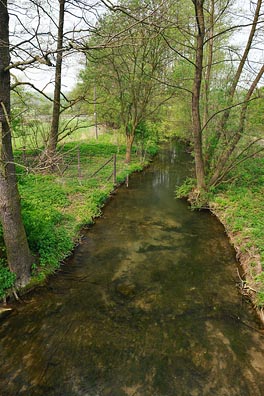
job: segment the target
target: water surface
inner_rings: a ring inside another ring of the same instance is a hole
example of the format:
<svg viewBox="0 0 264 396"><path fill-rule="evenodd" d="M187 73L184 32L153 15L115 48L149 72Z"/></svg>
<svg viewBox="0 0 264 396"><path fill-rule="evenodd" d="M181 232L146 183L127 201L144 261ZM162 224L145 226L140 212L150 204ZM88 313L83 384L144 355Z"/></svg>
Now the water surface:
<svg viewBox="0 0 264 396"><path fill-rule="evenodd" d="M122 187L106 206L103 217L88 231L74 255L58 274L50 279L48 284L27 296L25 302L17 306L17 311L0 325L0 395L7 396L211 396L264 396L264 338L255 315L241 298L236 287L236 265L234 253L220 223L208 212L192 212L185 201L175 199L174 189L192 169L190 158L181 147L172 145L169 149L164 149L152 166L142 173L132 177L128 188Z"/></svg>

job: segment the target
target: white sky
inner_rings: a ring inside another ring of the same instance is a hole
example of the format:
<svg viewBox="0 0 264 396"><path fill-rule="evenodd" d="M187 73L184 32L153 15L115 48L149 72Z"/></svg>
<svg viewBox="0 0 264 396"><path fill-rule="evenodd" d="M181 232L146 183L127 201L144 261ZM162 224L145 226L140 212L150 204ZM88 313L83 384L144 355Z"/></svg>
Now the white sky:
<svg viewBox="0 0 264 396"><path fill-rule="evenodd" d="M18 70L14 70L13 73L18 77L20 81L29 82L36 86L39 90L44 90L44 92L49 93L53 92L54 87L54 83L55 67L49 67L42 64L40 68L35 67L28 69L24 72ZM80 71L84 66L84 54L74 54L64 60L62 68L62 91L67 93L73 89L76 84L78 80L78 75Z"/></svg>
<svg viewBox="0 0 264 396"><path fill-rule="evenodd" d="M18 47L12 51L12 61L31 59L31 56L42 56L40 48L42 49L44 56L46 52L56 48L56 41L59 10L58 8L59 2L52 0L44 0L35 4L41 4L39 9L27 0L23 0L19 2L12 1L8 4L10 19L10 48L18 44ZM66 7L64 25L64 31L68 40L78 39L80 35L77 31L86 29L94 25L98 16L98 12L102 10L100 1L96 0L85 0L86 8L81 7L81 2L75 1L70 1L66 3ZM23 71L16 69L11 69L11 73L21 81L25 82L29 82L47 93L53 92L54 87L55 67L35 63ZM62 69L62 92L68 92L74 88L78 79L78 75L85 62L85 58L83 54L79 53L71 54L67 54L63 60ZM55 56L51 54L50 57L52 64L55 64ZM86 35L86 40L89 34L87 30ZM20 45L21 42L25 44Z"/></svg>
<svg viewBox="0 0 264 396"><path fill-rule="evenodd" d="M11 71L22 81L29 81L37 87L38 89L43 90L47 93L53 92L54 86L54 80L55 68L41 65L41 70L35 67L28 68L26 72L20 72L14 69ZM62 81L62 92L68 92L73 89L76 84L78 80L78 75L80 71L84 65L84 55L80 54L73 54L65 58L63 62ZM244 9L241 11L241 15L249 16L249 8L250 0L244 0L242 6L240 1L239 3L240 7ZM244 30L236 34L234 39L237 44L241 44L245 39L245 32ZM67 29L70 24L74 24L74 17L70 17L70 19L66 21ZM263 49L262 51L257 51L262 55L260 55L263 59ZM13 22L11 17L11 27ZM235 21L236 24L239 21Z"/></svg>

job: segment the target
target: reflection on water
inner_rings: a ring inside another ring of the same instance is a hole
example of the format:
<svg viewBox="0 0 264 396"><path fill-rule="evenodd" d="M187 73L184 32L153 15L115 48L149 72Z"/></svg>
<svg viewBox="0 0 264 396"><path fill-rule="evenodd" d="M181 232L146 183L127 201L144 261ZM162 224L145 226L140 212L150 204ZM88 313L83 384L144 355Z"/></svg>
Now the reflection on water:
<svg viewBox="0 0 264 396"><path fill-rule="evenodd" d="M132 178L129 188L121 188L107 206L103 217L89 230L74 256L58 275L52 278L48 284L28 296L26 302L17 307L17 312L2 324L0 332L0 394L7 396L173 396L264 396L264 337L254 316L242 301L235 287L236 267L233 251L229 244L222 227L213 216L205 212L192 212L186 203L174 198L175 187L191 169L190 158L176 145L171 151L164 150L151 168Z"/></svg>

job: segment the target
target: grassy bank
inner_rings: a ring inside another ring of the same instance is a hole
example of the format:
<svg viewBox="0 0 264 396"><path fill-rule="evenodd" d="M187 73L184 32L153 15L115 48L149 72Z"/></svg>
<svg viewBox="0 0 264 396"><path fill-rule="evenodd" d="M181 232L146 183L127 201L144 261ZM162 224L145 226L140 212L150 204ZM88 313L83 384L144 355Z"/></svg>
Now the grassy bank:
<svg viewBox="0 0 264 396"><path fill-rule="evenodd" d="M17 168L19 190L21 195L22 213L30 247L35 257L35 261L32 267L32 281L29 286L44 279L49 274L59 268L61 262L69 255L80 236L80 231L83 226L91 224L97 216L101 215L101 208L117 184L125 180L127 176L133 172L141 170L147 164L148 156L143 163L134 151L130 165L124 164L125 152L125 144L114 144L115 138L108 134L100 137L97 142L94 138L84 142L70 142L59 147L60 159L53 175L36 168L32 171L31 166L35 162L37 153L30 151L21 153L21 151L15 153L16 162L24 165ZM7 269L3 242L0 266L0 297L10 290L15 278ZM114 167L113 158L114 153L116 157L116 183L114 183L113 174ZM150 146L151 153L155 153L155 146Z"/></svg>
<svg viewBox="0 0 264 396"><path fill-rule="evenodd" d="M243 269L243 280L242 284L244 292L248 294L263 315L264 303L264 202L263 198L264 194L264 158L253 158L240 165L227 183L223 183L214 193L211 197L211 203L212 209L223 223L230 238L235 247Z"/></svg>

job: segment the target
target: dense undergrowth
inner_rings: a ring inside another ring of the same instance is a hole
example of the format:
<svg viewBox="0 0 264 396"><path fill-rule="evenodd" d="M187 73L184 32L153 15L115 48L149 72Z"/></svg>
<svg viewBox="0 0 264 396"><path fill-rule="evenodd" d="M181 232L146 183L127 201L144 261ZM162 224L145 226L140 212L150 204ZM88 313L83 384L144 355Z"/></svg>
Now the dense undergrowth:
<svg viewBox="0 0 264 396"><path fill-rule="evenodd" d="M101 136L98 141L68 143L59 148L61 161L55 173L51 174L37 171L31 172L26 171L27 167L18 167L18 185L21 197L22 213L30 247L35 259L32 269L32 280L29 286L44 279L49 274L55 271L63 260L69 255L80 236L80 231L83 226L91 224L97 216L101 215L101 208L114 189L112 156L116 153L116 184L122 182L132 172L141 170L146 164L134 151L132 155L132 162L128 165L124 163L125 146L113 144L107 136ZM14 285L14 274L10 273L7 267L3 242L2 241L0 268L0 298ZM35 162L35 153L29 151L26 155L26 164ZM150 154L154 154L158 146L151 144L150 149ZM22 162L21 153L16 152L16 162ZM107 165L98 171L109 159L110 161Z"/></svg>

